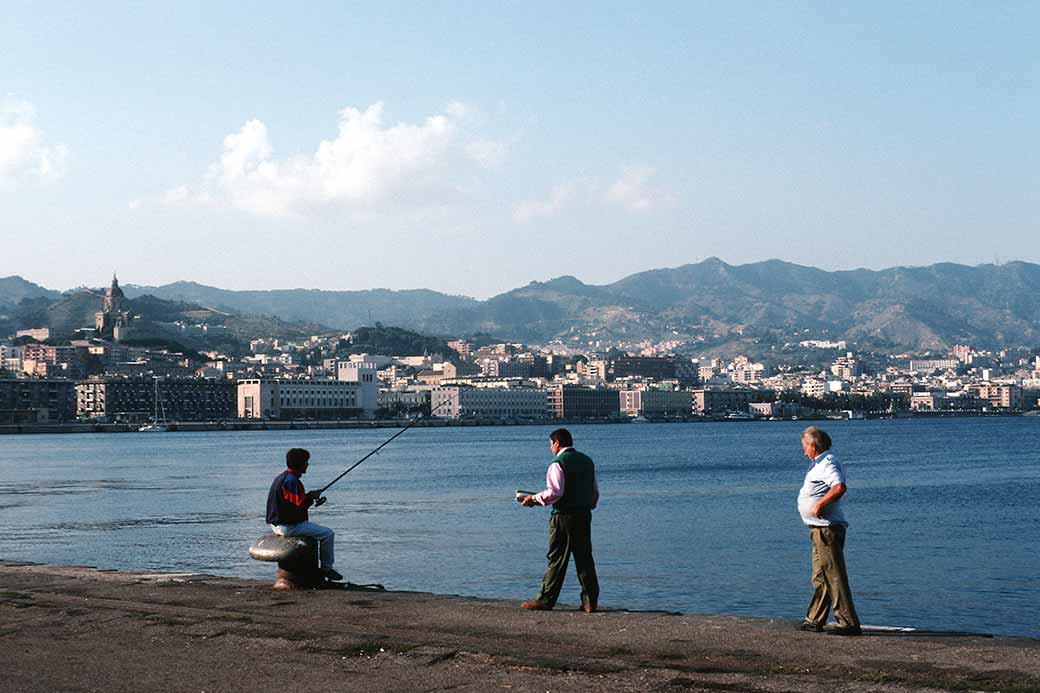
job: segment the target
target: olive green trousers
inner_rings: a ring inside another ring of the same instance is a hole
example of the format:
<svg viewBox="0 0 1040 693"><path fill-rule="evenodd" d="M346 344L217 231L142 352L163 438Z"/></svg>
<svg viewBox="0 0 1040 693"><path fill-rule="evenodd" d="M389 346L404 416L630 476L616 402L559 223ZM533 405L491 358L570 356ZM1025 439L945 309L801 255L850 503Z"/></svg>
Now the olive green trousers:
<svg viewBox="0 0 1040 693"><path fill-rule="evenodd" d="M576 570L581 589L581 603L596 607L598 603L599 587L592 554L591 533L591 511L571 514L555 513L549 517L549 548L547 554L548 565L542 583L541 590L536 600L554 607L560 594L565 578L570 556L573 555Z"/></svg>
<svg viewBox="0 0 1040 693"><path fill-rule="evenodd" d="M812 578L813 592L806 614L806 621L820 626L825 625L829 611L833 608L834 617L840 627L854 627L860 625L849 587L844 556L846 528L838 524L827 527L811 527L812 559Z"/></svg>

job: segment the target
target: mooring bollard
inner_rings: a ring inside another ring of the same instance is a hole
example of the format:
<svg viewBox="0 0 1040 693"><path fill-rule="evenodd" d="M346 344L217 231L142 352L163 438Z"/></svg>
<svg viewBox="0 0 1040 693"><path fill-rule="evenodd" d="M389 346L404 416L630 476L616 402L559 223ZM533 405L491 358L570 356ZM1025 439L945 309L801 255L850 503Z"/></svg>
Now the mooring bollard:
<svg viewBox="0 0 1040 693"><path fill-rule="evenodd" d="M283 537L272 533L264 536L251 546L249 552L251 558L261 561L277 562L276 580L273 586L273 590L295 590L322 587L326 582L319 569L319 545L316 539L304 536L292 537Z"/></svg>

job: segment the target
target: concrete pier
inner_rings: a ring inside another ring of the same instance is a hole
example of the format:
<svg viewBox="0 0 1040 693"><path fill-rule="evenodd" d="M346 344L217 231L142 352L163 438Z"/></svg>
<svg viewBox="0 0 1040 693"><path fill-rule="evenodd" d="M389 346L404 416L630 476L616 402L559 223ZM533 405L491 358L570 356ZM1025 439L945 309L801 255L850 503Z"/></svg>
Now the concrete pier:
<svg viewBox="0 0 1040 693"><path fill-rule="evenodd" d="M893 634L846 638L794 631L792 622L718 616L618 611L604 601L605 612L588 615L571 606L548 612L523 612L516 601L493 601L418 593L345 591L273 592L269 582L186 574L150 574L98 571L91 568L0 564L0 662L6 691L276 691L303 687L316 690L400 690L643 691L649 690L816 691L920 691L925 690L1040 691L1040 641L1030 639L904 635Z"/></svg>

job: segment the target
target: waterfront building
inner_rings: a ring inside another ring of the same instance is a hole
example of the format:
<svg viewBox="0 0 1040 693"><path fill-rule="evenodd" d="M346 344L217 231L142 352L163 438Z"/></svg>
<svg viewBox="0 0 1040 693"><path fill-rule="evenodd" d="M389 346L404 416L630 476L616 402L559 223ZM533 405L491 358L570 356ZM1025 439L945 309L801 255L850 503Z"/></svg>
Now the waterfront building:
<svg viewBox="0 0 1040 693"><path fill-rule="evenodd" d="M70 380L17 379L5 378L0 380L0 424L57 423L75 420L75 382Z"/></svg>
<svg viewBox="0 0 1040 693"><path fill-rule="evenodd" d="M170 421L217 421L236 417L235 383L223 380L183 379L161 379L142 377L99 377L81 381L76 384L76 415L80 418L116 422L139 423L148 421L154 417L157 409Z"/></svg>
<svg viewBox="0 0 1040 693"><path fill-rule="evenodd" d="M619 405L622 414L632 417L639 416L686 416L690 414L692 406L692 396L689 390L674 390L644 389L642 390L625 390L619 391Z"/></svg>
<svg viewBox="0 0 1040 693"><path fill-rule="evenodd" d="M912 394L910 398L910 409L913 411L937 411L944 408L943 401L945 398L945 393L937 392L922 392Z"/></svg>
<svg viewBox="0 0 1040 693"><path fill-rule="evenodd" d="M380 416L396 416L425 414L430 411L431 395L431 390L407 390L403 391L389 390L379 391L377 397L377 410Z"/></svg>
<svg viewBox="0 0 1040 693"><path fill-rule="evenodd" d="M988 384L971 387L980 399L988 401L991 407L1010 410L1020 410L1023 405L1022 389L1019 385L1005 384L1000 385Z"/></svg>
<svg viewBox="0 0 1040 693"><path fill-rule="evenodd" d="M455 418L542 419L546 418L547 408L547 398L545 390L531 388L479 388L460 386L435 387L431 392L430 404L432 415L437 418Z"/></svg>
<svg viewBox="0 0 1040 693"><path fill-rule="evenodd" d="M789 418L797 416L801 414L801 407L795 403L787 402L775 401L773 402L752 402L748 405L750 413L767 418Z"/></svg>
<svg viewBox="0 0 1040 693"><path fill-rule="evenodd" d="M767 401L772 399L773 392L762 390L738 389L694 389L692 393L692 411L699 414L719 413L729 411L747 412L751 403L757 401Z"/></svg>
<svg viewBox="0 0 1040 693"><path fill-rule="evenodd" d="M378 391L377 366L375 362L350 361L344 362L337 363L337 380L341 382L354 383L359 386L359 399L357 403L367 417L374 416L377 407Z"/></svg>
<svg viewBox="0 0 1040 693"><path fill-rule="evenodd" d="M558 384L547 387L547 404L550 417L558 419L600 419L615 418L620 415L620 400L617 391L602 389L594 389L576 385Z"/></svg>
<svg viewBox="0 0 1040 693"><path fill-rule="evenodd" d="M240 380L237 387L237 413L240 418L253 419L283 419L306 418L331 419L356 418L363 413L361 405L361 383L330 380L311 380L268 378Z"/></svg>

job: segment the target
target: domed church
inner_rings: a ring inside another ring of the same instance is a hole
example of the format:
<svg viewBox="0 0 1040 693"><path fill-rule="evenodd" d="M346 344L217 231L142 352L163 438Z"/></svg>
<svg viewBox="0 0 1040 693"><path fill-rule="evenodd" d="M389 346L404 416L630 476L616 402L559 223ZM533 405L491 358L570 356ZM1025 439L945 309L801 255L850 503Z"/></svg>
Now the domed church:
<svg viewBox="0 0 1040 693"><path fill-rule="evenodd" d="M130 326L130 314L127 304L127 300L122 290L119 286L117 278L114 273L111 286L105 291L103 310L95 314L95 328L97 337L118 342L128 337Z"/></svg>

